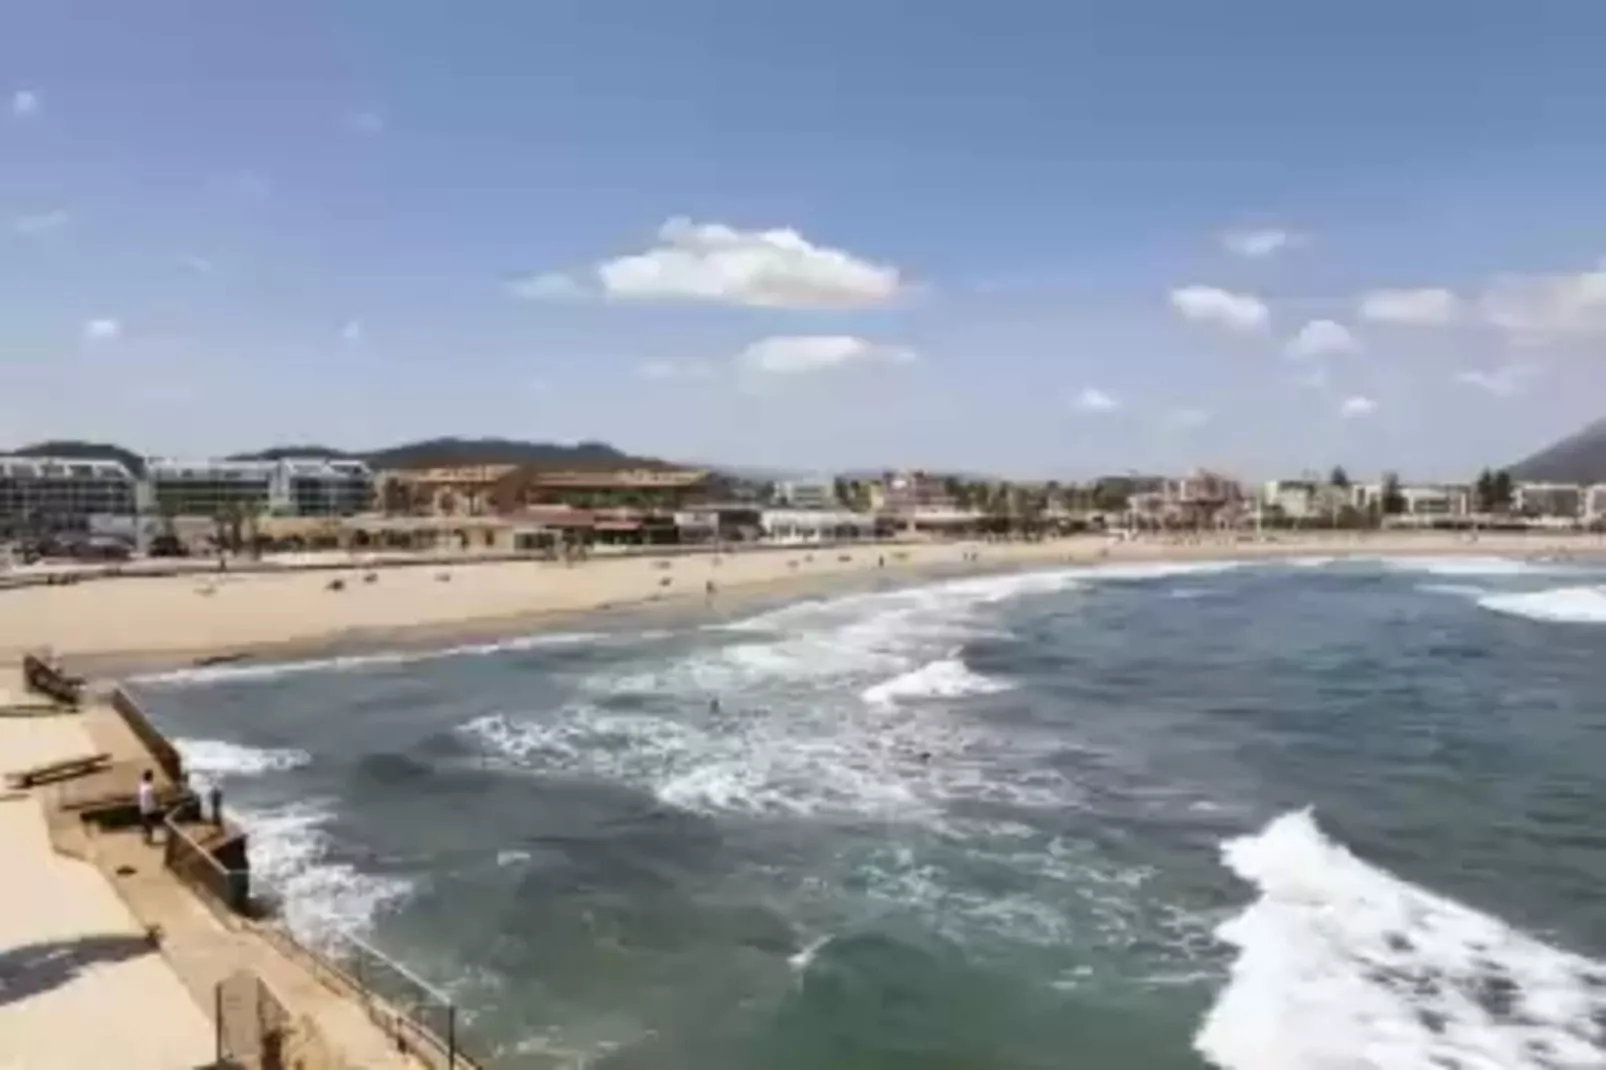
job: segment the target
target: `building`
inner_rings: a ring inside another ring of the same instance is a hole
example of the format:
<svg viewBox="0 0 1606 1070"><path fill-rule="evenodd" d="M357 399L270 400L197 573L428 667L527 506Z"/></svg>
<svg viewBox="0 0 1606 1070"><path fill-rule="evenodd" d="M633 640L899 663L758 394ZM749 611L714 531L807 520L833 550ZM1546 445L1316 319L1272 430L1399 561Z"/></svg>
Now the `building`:
<svg viewBox="0 0 1606 1070"><path fill-rule="evenodd" d="M42 535L60 532L83 532L91 530L92 519L132 517L137 510L137 480L125 465L119 461L0 455L0 536Z"/></svg>
<svg viewBox="0 0 1606 1070"><path fill-rule="evenodd" d="M1319 486L1314 481L1298 480L1273 480L1263 484L1260 496L1260 502L1263 509L1273 511L1288 521L1301 521L1319 516L1318 501Z"/></svg>
<svg viewBox="0 0 1606 1070"><path fill-rule="evenodd" d="M500 481L519 468L511 463L483 465L384 470L377 475L377 496L380 509L388 515L424 517L483 516L494 513L494 491Z"/></svg>
<svg viewBox="0 0 1606 1070"><path fill-rule="evenodd" d="M1585 488L1577 484L1523 482L1516 485L1513 491L1512 510L1522 516L1576 519L1585 513Z"/></svg>
<svg viewBox="0 0 1606 1070"><path fill-rule="evenodd" d="M773 497L776 505L794 509L837 509L842 505L837 496L835 483L829 479L818 478L810 480L776 482Z"/></svg>
<svg viewBox="0 0 1606 1070"><path fill-rule="evenodd" d="M1597 483L1586 488L1584 494L1583 515L1592 522L1599 521L1606 517L1606 483Z"/></svg>
<svg viewBox="0 0 1606 1070"><path fill-rule="evenodd" d="M760 526L764 537L775 542L794 543L825 542L873 537L876 533L876 523L874 518L866 514L841 510L781 509L762 511L760 518Z"/></svg>
<svg viewBox="0 0 1606 1070"><path fill-rule="evenodd" d="M519 468L501 475L490 492L494 510L505 515L515 515L534 506L564 505L584 509L629 509L672 513L707 499L716 485L709 472L700 469L648 468L605 470L551 470L536 468Z"/></svg>
<svg viewBox="0 0 1606 1070"><path fill-rule="evenodd" d="M887 473L882 480L883 490L877 507L893 513L938 512L955 511L956 503L947 479L922 472Z"/></svg>
<svg viewBox="0 0 1606 1070"><path fill-rule="evenodd" d="M351 516L372 509L375 483L371 472L363 461L345 458L288 458L271 461L195 460L153 459L147 462L139 511L169 517L219 517L231 515L328 517Z"/></svg>
<svg viewBox="0 0 1606 1070"><path fill-rule="evenodd" d="M1401 507L1398 515L1423 520L1469 518L1473 511L1473 490L1465 484L1403 484L1398 489ZM1351 489L1352 505L1361 510L1381 514L1385 512L1384 485L1380 483L1355 484Z"/></svg>

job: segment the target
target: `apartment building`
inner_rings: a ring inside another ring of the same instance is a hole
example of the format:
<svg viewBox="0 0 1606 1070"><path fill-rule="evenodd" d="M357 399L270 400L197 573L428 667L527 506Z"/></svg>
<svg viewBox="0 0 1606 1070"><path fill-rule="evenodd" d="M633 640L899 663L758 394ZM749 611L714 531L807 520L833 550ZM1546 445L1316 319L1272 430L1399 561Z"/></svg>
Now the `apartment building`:
<svg viewBox="0 0 1606 1070"><path fill-rule="evenodd" d="M1530 517L1577 518L1584 514L1586 489L1577 484L1522 482L1513 487L1511 509L1519 515Z"/></svg>
<svg viewBox="0 0 1606 1070"><path fill-rule="evenodd" d="M775 485L774 500L777 505L793 509L812 510L836 509L842 507L837 498L835 485L832 480L820 476L812 479L781 481Z"/></svg>
<svg viewBox="0 0 1606 1070"><path fill-rule="evenodd" d="M88 531L92 518L132 516L136 511L137 481L127 467L118 461L5 455L0 455L0 537Z"/></svg>
<svg viewBox="0 0 1606 1070"><path fill-rule="evenodd" d="M348 458L288 458L271 461L153 459L147 463L140 511L171 517L216 517L241 512L262 516L341 517L371 510L376 483L366 463Z"/></svg>

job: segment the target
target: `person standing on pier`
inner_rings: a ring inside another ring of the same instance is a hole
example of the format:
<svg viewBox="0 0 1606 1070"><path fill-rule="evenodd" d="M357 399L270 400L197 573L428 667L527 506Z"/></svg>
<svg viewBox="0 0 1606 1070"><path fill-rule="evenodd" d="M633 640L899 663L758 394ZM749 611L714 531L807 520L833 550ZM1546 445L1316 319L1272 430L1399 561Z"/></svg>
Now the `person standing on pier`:
<svg viewBox="0 0 1606 1070"><path fill-rule="evenodd" d="M147 844L153 844L156 824L160 815L156 794L153 773L147 769L142 775L137 791L137 801L140 822L143 830L144 839Z"/></svg>

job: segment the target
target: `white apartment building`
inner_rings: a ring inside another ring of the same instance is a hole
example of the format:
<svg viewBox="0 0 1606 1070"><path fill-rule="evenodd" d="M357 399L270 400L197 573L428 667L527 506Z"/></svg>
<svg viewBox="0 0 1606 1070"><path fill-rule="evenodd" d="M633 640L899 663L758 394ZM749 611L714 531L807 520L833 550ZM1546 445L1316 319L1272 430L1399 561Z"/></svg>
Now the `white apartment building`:
<svg viewBox="0 0 1606 1070"><path fill-rule="evenodd" d="M1584 495L1583 515L1592 522L1606 517L1606 483L1596 483L1585 488Z"/></svg>
<svg viewBox="0 0 1606 1070"><path fill-rule="evenodd" d="M262 515L299 516L350 516L372 508L375 480L366 463L356 460L328 458L290 458L274 461L200 460L153 459L148 462L141 503L142 511L161 515L217 517L238 509Z"/></svg>
<svg viewBox="0 0 1606 1070"><path fill-rule="evenodd" d="M1289 520L1305 520L1319 515L1317 504L1318 485L1312 481L1296 480L1276 480L1266 482L1261 489L1260 501L1263 508L1276 510Z"/></svg>
<svg viewBox="0 0 1606 1070"><path fill-rule="evenodd" d="M765 537L777 542L800 543L871 537L875 534L876 524L874 518L866 514L839 510L786 509L782 510L764 510L760 515L760 527Z"/></svg>
<svg viewBox="0 0 1606 1070"><path fill-rule="evenodd" d="M783 481L775 485L774 499L776 504L794 509L838 509L842 505L837 499L834 481L821 477L807 480Z"/></svg>
<svg viewBox="0 0 1606 1070"><path fill-rule="evenodd" d="M1579 517L1585 513L1585 488L1577 484L1522 482L1513 487L1512 511L1524 516L1565 518L1570 519Z"/></svg>
<svg viewBox="0 0 1606 1070"><path fill-rule="evenodd" d="M1455 518L1471 516L1473 509L1473 492L1466 484L1403 484L1398 490L1403 504L1402 514L1411 517L1429 518L1438 517ZM1384 488L1381 483L1356 484L1352 488L1352 505L1361 510L1382 509Z"/></svg>
<svg viewBox="0 0 1606 1070"><path fill-rule="evenodd" d="M91 530L95 518L133 516L137 506L137 481L127 467L118 461L5 455L0 456L0 536Z"/></svg>

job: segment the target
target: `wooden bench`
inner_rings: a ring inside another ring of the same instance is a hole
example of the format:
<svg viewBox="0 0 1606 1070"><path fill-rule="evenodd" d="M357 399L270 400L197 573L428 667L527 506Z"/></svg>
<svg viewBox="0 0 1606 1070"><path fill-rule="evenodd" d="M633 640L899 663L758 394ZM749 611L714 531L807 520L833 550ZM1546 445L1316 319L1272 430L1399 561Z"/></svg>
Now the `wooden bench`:
<svg viewBox="0 0 1606 1070"><path fill-rule="evenodd" d="M77 777L102 770L110 765L111 754L104 752L78 756L11 772L6 775L7 786L14 788L26 788L49 782Z"/></svg>

